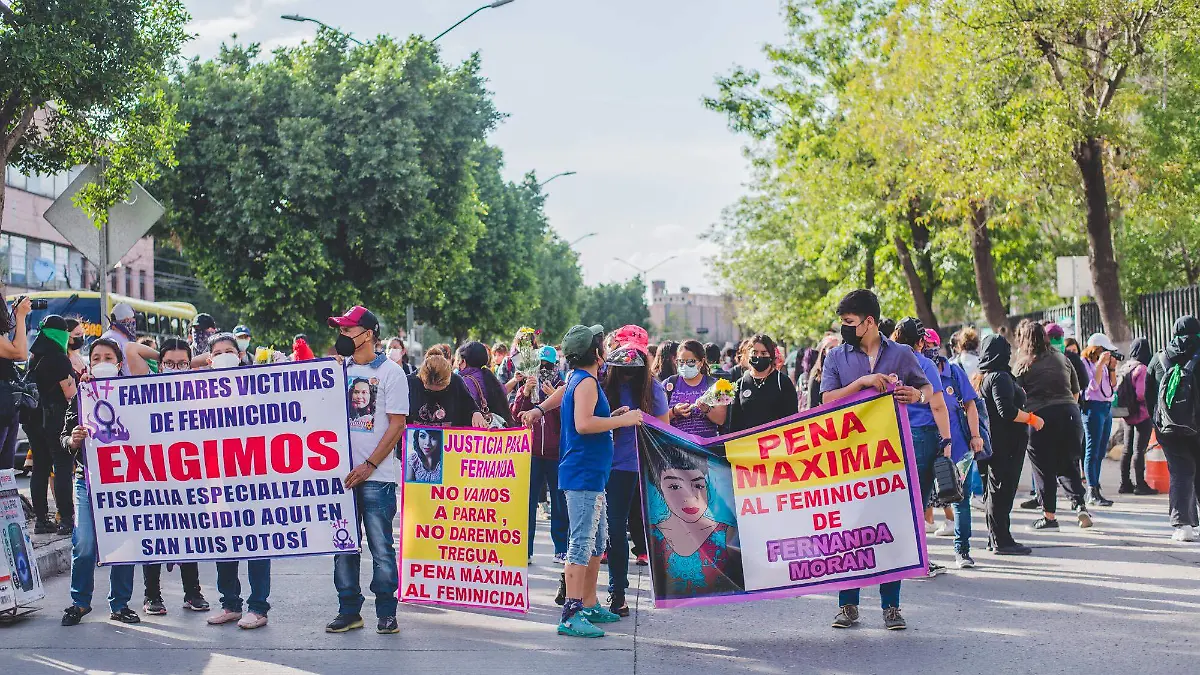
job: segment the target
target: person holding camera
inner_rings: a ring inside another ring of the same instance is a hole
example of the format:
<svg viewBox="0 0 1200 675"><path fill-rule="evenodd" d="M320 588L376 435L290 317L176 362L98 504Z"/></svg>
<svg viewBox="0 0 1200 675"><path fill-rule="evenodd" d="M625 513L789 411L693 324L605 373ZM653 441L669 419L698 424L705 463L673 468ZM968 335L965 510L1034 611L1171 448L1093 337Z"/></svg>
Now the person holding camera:
<svg viewBox="0 0 1200 675"><path fill-rule="evenodd" d="M32 307L32 302L28 297L21 297L13 304L11 315L8 311L0 312L0 470L14 468L15 456L20 417L20 410L15 390L22 382L15 363L25 361L28 357L28 339L26 327L26 318Z"/></svg>
<svg viewBox="0 0 1200 675"><path fill-rule="evenodd" d="M1112 428L1112 402L1115 390L1117 365L1123 358L1117 348L1104 333L1095 333L1090 337L1082 354L1083 363L1088 376L1088 382L1084 392L1081 406L1085 433L1084 467L1088 484L1087 501L1089 505L1110 506L1114 503L1103 496L1100 490L1100 475L1104 458L1107 452Z"/></svg>

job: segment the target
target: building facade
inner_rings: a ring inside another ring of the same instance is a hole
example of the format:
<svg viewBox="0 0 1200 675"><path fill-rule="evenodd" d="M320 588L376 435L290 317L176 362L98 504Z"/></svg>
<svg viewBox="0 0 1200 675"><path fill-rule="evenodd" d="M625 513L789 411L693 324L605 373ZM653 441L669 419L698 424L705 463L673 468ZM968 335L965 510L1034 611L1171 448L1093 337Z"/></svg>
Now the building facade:
<svg viewBox="0 0 1200 675"><path fill-rule="evenodd" d="M0 279L6 295L53 290L98 290L96 267L66 241L42 215L78 174L79 169L51 176L25 176L10 165L5 172L5 196L3 216L0 221ZM144 237L125 255L109 277L109 292L154 302L154 238Z"/></svg>
<svg viewBox="0 0 1200 675"><path fill-rule="evenodd" d="M742 337L740 330L734 321L732 297L712 294L691 293L689 288L683 287L676 293L669 293L664 280L653 280L651 284L651 301L650 310L651 332L659 339L698 339L703 342L713 342L720 346L735 345Z"/></svg>

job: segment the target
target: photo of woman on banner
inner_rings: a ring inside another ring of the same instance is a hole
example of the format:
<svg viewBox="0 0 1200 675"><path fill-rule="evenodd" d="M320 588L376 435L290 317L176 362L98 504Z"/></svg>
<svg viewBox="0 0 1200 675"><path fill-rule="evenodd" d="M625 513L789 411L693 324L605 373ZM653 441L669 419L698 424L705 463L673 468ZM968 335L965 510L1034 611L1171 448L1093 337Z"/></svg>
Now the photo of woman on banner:
<svg viewBox="0 0 1200 675"><path fill-rule="evenodd" d="M373 431L375 412L377 385L373 384L368 378L357 377L350 379L348 386L350 393L350 417L349 424L351 430L366 431Z"/></svg>
<svg viewBox="0 0 1200 675"><path fill-rule="evenodd" d="M421 429L410 429L408 433L408 450L405 465L405 482L441 485L442 481L444 434L441 430Z"/></svg>
<svg viewBox="0 0 1200 675"><path fill-rule="evenodd" d="M688 447L686 442L649 428L643 438L648 440L644 454L644 483L650 527L651 566L655 597L659 599L681 599L740 593L744 591L744 577L733 500L732 481L729 467L713 464L701 450Z"/></svg>

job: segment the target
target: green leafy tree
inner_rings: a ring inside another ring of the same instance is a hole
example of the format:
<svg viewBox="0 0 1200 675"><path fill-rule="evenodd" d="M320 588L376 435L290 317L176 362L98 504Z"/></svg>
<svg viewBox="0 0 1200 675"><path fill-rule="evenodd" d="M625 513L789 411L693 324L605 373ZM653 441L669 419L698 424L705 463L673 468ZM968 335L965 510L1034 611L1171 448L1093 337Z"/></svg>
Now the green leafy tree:
<svg viewBox="0 0 1200 675"><path fill-rule="evenodd" d="M355 303L367 304L384 320L399 326L410 302L420 318L434 316L446 306L453 281L460 280L485 226L475 170L482 139L497 119L474 57L454 69L442 64L433 45L416 37L402 43L385 37L365 46L349 48L345 38L323 30L314 43L277 51L262 61L257 45L224 47L214 61L191 61L173 84L172 97L192 131L177 150L179 165L155 187L169 206L164 230L179 237L197 274L219 301L242 309L245 320L261 329L263 341L286 341L294 333L327 334L324 318Z"/></svg>
<svg viewBox="0 0 1200 675"><path fill-rule="evenodd" d="M27 174L56 173L84 163L102 166L102 180L85 187L76 201L98 224L107 219L108 208L127 195L133 181L152 181L163 167L173 164L173 147L186 129L176 118L176 107L163 96L164 73L188 37L184 27L189 19L181 0L18 0L0 4L0 174L10 164ZM5 197L0 190L0 215Z"/></svg>
<svg viewBox="0 0 1200 675"><path fill-rule="evenodd" d="M610 331L625 325L633 324L645 327L649 322L649 310L645 300L646 286L640 275L625 282L604 283L584 288L580 312L580 323L587 325L601 324Z"/></svg>
<svg viewBox="0 0 1200 675"><path fill-rule="evenodd" d="M538 276L538 285L536 289L536 306L525 325L542 329L548 342L556 342L573 325L579 322L581 297L586 293L578 260L578 254L565 242L548 230L536 250L536 264Z"/></svg>

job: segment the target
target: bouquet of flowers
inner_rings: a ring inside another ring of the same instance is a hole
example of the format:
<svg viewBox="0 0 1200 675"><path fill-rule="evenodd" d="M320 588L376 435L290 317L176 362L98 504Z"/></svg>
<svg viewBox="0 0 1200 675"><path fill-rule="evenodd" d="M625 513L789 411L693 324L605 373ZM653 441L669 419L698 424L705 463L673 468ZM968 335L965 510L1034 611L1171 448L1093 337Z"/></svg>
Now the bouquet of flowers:
<svg viewBox="0 0 1200 675"><path fill-rule="evenodd" d="M538 349L534 345L536 337L541 332L532 328L524 327L519 329L511 356L516 371L528 377L537 377L540 361L538 354Z"/></svg>
<svg viewBox="0 0 1200 675"><path fill-rule="evenodd" d="M723 379L717 379L715 383L703 394L697 399L695 403L705 405L711 408L732 404L734 397L734 385L727 380Z"/></svg>

